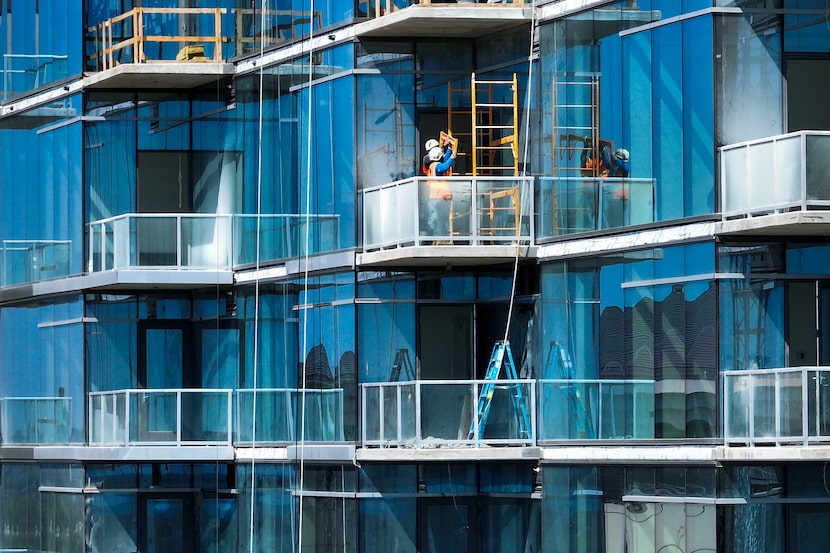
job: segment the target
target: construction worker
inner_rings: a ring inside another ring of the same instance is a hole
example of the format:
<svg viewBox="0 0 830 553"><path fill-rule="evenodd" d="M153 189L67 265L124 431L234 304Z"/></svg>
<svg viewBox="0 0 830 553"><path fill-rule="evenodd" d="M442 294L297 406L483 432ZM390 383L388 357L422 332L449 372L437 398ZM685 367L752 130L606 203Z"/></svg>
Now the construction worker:
<svg viewBox="0 0 830 553"><path fill-rule="evenodd" d="M428 224L430 235L438 237L449 237L449 221L452 195L449 181L438 179L431 179L427 181L429 192L429 207ZM428 162L425 173L431 177L447 176L451 174L451 170L456 158L456 152L454 140L451 136L446 135L442 144L435 145L427 152Z"/></svg>
<svg viewBox="0 0 830 553"><path fill-rule="evenodd" d="M422 171L424 175L428 174L429 166L430 164L429 153L432 148L440 146L439 141L433 138L431 138L426 141L425 146L425 153L422 159Z"/></svg>
<svg viewBox="0 0 830 553"><path fill-rule="evenodd" d="M610 147L606 146L602 149L602 161L609 171L608 177L618 177L627 178L630 174L630 167L629 154L628 150L621 148L617 149L612 156L609 155L610 151Z"/></svg>
<svg viewBox="0 0 830 553"><path fill-rule="evenodd" d="M602 195L603 228L615 228L625 224L625 202L628 198L628 183L620 180L615 182L609 182L603 186ZM610 148L606 146L602 151L602 161L608 169L608 177L620 179L627 179L630 175L630 156L628 150L621 148L617 149L611 157Z"/></svg>

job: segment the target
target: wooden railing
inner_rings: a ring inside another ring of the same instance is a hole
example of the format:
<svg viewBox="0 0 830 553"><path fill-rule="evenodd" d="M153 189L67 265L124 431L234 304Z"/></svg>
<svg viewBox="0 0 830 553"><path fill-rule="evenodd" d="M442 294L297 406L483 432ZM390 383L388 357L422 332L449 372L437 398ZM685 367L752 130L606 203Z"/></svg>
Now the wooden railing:
<svg viewBox="0 0 830 553"><path fill-rule="evenodd" d="M122 14L115 16L87 29L88 33L94 33L95 51L88 59L96 62L99 69L104 70L114 67L120 63L116 58L122 50L132 48L132 58L129 63L150 63L164 60L150 60L146 58L146 43L165 43L172 42L190 45L202 45L207 42L214 45L212 61L222 61L222 45L226 40L222 34L221 16L228 11L223 8L156 8L136 7ZM145 35L145 16L165 14L182 16L195 15L214 15L214 31L212 35ZM132 25L131 36L121 38L114 35L113 27L120 25ZM201 61L208 58L198 57Z"/></svg>

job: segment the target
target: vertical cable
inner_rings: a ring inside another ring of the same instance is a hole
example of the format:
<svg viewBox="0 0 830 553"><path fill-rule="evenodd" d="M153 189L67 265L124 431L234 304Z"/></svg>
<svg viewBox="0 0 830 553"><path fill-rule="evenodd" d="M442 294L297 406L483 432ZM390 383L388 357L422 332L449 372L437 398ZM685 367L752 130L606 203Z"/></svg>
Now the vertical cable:
<svg viewBox="0 0 830 553"><path fill-rule="evenodd" d="M307 349L308 303L309 277L309 233L312 171L311 158L313 115L313 54L314 0L310 0L308 51L308 83L306 161L306 203L304 217L305 227L304 240L303 295L304 299L301 305L301 312L303 319L301 354L304 358L302 376L300 442L300 454L298 492L299 497L298 504L299 519L298 526L298 551L302 551L303 533L302 517L304 501L304 450L306 403L306 362L305 353Z"/></svg>
<svg viewBox="0 0 830 553"><path fill-rule="evenodd" d="M253 350L253 362L251 443L252 453L256 448L256 428L259 330L260 276L260 241L262 166L264 105L264 70L263 66L264 50L264 41L261 36L259 57L258 126L257 168L256 189L255 266L254 323ZM254 549L255 509L255 492L256 488L255 471L256 455L251 455L251 465L249 539L249 552L253 553ZM265 16L267 9L267 0L263 0L263 8L261 12L260 33L265 29ZM257 37L254 32L253 40Z"/></svg>
<svg viewBox="0 0 830 553"><path fill-rule="evenodd" d="M528 61L527 94L525 105L525 129L524 131L525 141L522 164L522 177L526 177L527 173L527 161L529 145L531 100L532 86L533 48L535 32L534 28L536 11L534 0L531 15L530 48ZM507 343L515 298L516 292L516 284L521 245L517 235L510 298L509 296L508 312L503 342ZM521 219L521 205L525 197L520 196L519 218ZM521 220L517 221L517 233L520 234L521 224ZM475 99L472 104L475 105Z"/></svg>

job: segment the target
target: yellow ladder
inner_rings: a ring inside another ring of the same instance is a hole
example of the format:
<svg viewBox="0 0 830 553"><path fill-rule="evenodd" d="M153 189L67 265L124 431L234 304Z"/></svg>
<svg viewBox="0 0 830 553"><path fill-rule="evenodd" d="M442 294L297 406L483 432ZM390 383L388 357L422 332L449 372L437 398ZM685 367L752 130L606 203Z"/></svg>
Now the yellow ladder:
<svg viewBox="0 0 830 553"><path fill-rule="evenodd" d="M512 80L478 80L473 72L471 79L472 108L471 113L472 135L472 175L498 176L519 175L518 152L518 88L516 74L513 74Z"/></svg>

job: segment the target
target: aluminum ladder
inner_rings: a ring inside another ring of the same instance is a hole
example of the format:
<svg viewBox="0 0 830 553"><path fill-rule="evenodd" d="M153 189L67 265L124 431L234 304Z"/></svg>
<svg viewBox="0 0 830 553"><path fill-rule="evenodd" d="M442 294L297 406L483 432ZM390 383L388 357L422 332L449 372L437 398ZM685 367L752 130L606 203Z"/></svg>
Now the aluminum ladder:
<svg viewBox="0 0 830 553"><path fill-rule="evenodd" d="M476 415L471 423L468 435L468 440L474 439L476 435L476 426L478 429L478 439L483 437L496 385L502 366L504 366L507 378L511 380L518 380L517 373L510 346L508 341L498 341L494 346L485 376L485 383L481 385L477 406ZM524 391L520 383L510 384L511 399L516 416L519 438L530 439L530 423Z"/></svg>

